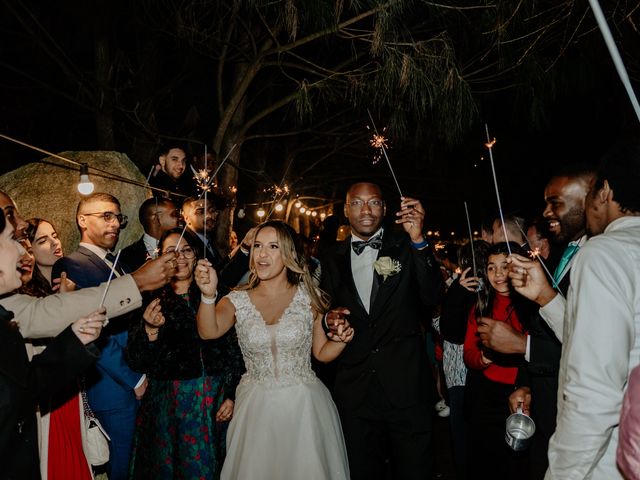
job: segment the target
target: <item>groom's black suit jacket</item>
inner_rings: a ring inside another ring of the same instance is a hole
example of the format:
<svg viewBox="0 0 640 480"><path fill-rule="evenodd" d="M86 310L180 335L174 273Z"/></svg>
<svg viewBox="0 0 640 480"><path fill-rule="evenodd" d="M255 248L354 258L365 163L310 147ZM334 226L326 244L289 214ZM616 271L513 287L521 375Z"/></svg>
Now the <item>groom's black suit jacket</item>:
<svg viewBox="0 0 640 480"><path fill-rule="evenodd" d="M371 383L376 376L393 407L405 408L427 401L431 380L420 323L438 301L441 293L441 276L430 248L417 250L411 246L408 235L385 227L382 247L378 254L378 258L387 256L400 262L402 271L385 279L376 273L369 314L365 309L357 292L351 269L351 238L342 242L323 260L321 288L331 296L331 308L346 307L351 311L348 319L355 331L354 338L338 358L334 394L335 401L340 408L354 410L363 407Z"/></svg>

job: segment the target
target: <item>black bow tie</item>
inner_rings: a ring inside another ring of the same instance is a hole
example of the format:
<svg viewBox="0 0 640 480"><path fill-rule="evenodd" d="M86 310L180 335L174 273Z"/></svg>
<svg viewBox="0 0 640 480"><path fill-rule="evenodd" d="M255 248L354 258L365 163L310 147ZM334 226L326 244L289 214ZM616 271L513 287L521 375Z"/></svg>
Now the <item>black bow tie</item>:
<svg viewBox="0 0 640 480"><path fill-rule="evenodd" d="M373 237L366 241L355 241L351 243L351 245L356 255L360 255L364 250L368 246L372 248L377 250L381 249L382 243L382 238L378 235Z"/></svg>

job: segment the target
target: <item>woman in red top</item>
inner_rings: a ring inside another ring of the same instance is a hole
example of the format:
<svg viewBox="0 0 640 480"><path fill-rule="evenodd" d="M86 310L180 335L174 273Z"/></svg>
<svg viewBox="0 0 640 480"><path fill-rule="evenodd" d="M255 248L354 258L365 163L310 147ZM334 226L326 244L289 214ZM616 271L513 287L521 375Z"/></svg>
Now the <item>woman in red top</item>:
<svg viewBox="0 0 640 480"><path fill-rule="evenodd" d="M491 247L488 253L486 276L489 283L470 312L464 346L464 360L469 368L465 393L465 408L470 427L468 472L477 472L478 478L509 479L527 477L526 452L513 452L505 441L505 420L509 416L508 397L513 392L519 365L525 361L522 354L501 354L482 345L478 336L478 323L487 317L497 321L506 322L517 332L524 333L523 325L531 314L535 314L535 307L527 300L512 290L507 276L508 270L507 258L509 251L506 243L500 243ZM516 243L509 243L512 253L522 253L522 250Z"/></svg>

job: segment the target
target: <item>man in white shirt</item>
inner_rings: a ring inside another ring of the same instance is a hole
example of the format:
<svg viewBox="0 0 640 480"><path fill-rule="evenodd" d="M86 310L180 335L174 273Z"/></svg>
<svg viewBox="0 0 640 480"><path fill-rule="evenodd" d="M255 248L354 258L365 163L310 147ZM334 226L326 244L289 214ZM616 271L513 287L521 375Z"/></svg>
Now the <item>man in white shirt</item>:
<svg viewBox="0 0 640 480"><path fill-rule="evenodd" d="M107 472L109 478L115 480L127 478L129 460L135 424L135 418L138 402L146 390L146 377L128 367L125 361L125 351L128 335L128 322L122 321L112 322L104 329L100 339L96 343L102 352L95 367L86 373L87 396L91 407L110 437L110 456ZM94 287L108 279L115 260L113 250L118 242L120 230L127 225L127 217L121 214L119 201L111 195L104 193L94 193L80 200L77 208L76 221L81 233L81 239L78 249L69 255L58 260L53 266L52 278L58 278L63 270L78 288ZM117 263L114 273L117 277L127 273Z"/></svg>
<svg viewBox="0 0 640 480"><path fill-rule="evenodd" d="M586 217L588 233L593 236L576 254L571 270L571 284L566 301L549 286L536 263L520 257L512 260L512 282L519 292L541 304L541 314L562 336L563 341L559 380L557 427L549 445L549 468L545 479L611 479L622 478L615 461L621 403L630 371L640 362L640 251L640 161L640 144L636 141L617 146L603 160L595 183L586 199Z"/></svg>

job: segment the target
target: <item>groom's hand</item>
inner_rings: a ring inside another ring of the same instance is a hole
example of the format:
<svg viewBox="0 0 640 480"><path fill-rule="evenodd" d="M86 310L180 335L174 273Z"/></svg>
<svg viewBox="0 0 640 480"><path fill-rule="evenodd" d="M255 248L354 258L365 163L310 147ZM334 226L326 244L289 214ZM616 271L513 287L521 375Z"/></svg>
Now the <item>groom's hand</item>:
<svg viewBox="0 0 640 480"><path fill-rule="evenodd" d="M344 329L345 325L348 325L347 316L350 312L347 308L339 307L329 311L325 316L325 323L330 333L334 334L338 334L338 329Z"/></svg>

